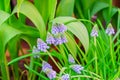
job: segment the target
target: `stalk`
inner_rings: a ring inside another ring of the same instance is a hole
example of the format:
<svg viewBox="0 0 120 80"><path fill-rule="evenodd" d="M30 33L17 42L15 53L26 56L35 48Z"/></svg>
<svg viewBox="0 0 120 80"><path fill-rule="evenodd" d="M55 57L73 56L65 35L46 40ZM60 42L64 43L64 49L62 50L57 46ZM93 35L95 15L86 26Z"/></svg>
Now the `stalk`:
<svg viewBox="0 0 120 80"><path fill-rule="evenodd" d="M2 80L10 80L9 73L7 65L7 61L5 55L5 54L1 57L3 57L0 64L1 68L2 78Z"/></svg>
<svg viewBox="0 0 120 80"><path fill-rule="evenodd" d="M117 25L117 31L119 31L120 27L120 8L118 11L118 18L117 22L118 20ZM118 35L117 40L118 42L120 38L120 35ZM117 52L120 53L120 50ZM119 47L119 46L118 45L118 47Z"/></svg>
<svg viewBox="0 0 120 80"><path fill-rule="evenodd" d="M34 60L33 56L31 56L30 61L30 68L33 69L33 64ZM33 73L29 70L29 79L27 80L31 80L32 78Z"/></svg>
<svg viewBox="0 0 120 80"><path fill-rule="evenodd" d="M58 68L61 72L61 69L55 60L49 52L47 52L47 53L52 60Z"/></svg>
<svg viewBox="0 0 120 80"><path fill-rule="evenodd" d="M95 49L94 56L95 54L95 64L96 74L98 74L98 67L97 58L97 54ZM96 45L97 45L96 42L96 37L94 37L94 45L96 49Z"/></svg>
<svg viewBox="0 0 120 80"><path fill-rule="evenodd" d="M112 36L110 34L110 53L112 61L113 67L115 69L114 56L112 46Z"/></svg>

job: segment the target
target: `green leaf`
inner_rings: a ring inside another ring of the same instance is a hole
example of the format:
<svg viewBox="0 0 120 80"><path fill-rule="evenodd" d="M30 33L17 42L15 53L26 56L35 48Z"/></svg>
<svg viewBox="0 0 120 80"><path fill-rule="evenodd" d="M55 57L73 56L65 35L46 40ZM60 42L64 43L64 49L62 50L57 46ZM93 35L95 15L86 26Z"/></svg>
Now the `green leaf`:
<svg viewBox="0 0 120 80"><path fill-rule="evenodd" d="M48 6L49 10L49 20L50 20L54 19L56 8L57 4L57 0L49 0L49 8Z"/></svg>
<svg viewBox="0 0 120 80"><path fill-rule="evenodd" d="M0 39L1 37L0 42L0 49L1 47L0 53L1 57L0 55L0 63L1 69L3 80L9 80L9 76L8 69L6 64L7 64L5 56L5 49L7 44L12 38L21 33L21 32L13 28L9 25L5 23L1 25L0 32Z"/></svg>
<svg viewBox="0 0 120 80"><path fill-rule="evenodd" d="M66 45L68 49L71 53L72 54L76 55L77 51L77 48L75 42L74 37L68 33L66 33L66 37L68 41L68 42L64 44Z"/></svg>
<svg viewBox="0 0 120 80"><path fill-rule="evenodd" d="M69 32L70 31L80 40L84 47L86 52L87 52L89 45L89 39L87 30L84 25L80 22L74 22L67 24Z"/></svg>
<svg viewBox="0 0 120 80"><path fill-rule="evenodd" d="M74 7L74 4L75 0L61 0L58 6L56 16L72 16Z"/></svg>
<svg viewBox="0 0 120 80"><path fill-rule="evenodd" d="M109 10L108 8L107 8L103 10L103 16L105 20L106 24L110 23L110 21L111 21L113 16L118 12L118 9L116 8L112 8L110 15L108 14Z"/></svg>
<svg viewBox="0 0 120 80"><path fill-rule="evenodd" d="M6 12L10 12L10 0L0 0L0 10L2 10Z"/></svg>
<svg viewBox="0 0 120 80"><path fill-rule="evenodd" d="M19 44L18 46L19 36L16 37L10 40L8 44L8 48L10 55L11 60L12 60L17 57L18 57L19 50L19 46L18 48ZM18 68L19 70L18 62L17 62L12 65L13 71L13 73L14 79L18 80L19 78L19 72ZM14 46L13 47L13 45L14 45Z"/></svg>
<svg viewBox="0 0 120 80"><path fill-rule="evenodd" d="M5 24L0 25L2 26L0 30L1 36L2 34L3 42L2 40L4 47L9 41L10 40L14 37L19 34L20 34L22 33L18 30L11 27L13 26L9 26L11 25L5 23Z"/></svg>
<svg viewBox="0 0 120 80"><path fill-rule="evenodd" d="M0 11L0 25L6 21L10 16L10 14L5 12L1 10Z"/></svg>
<svg viewBox="0 0 120 80"><path fill-rule="evenodd" d="M40 35L41 38L44 39L46 38L46 27L43 20L41 16L33 4L27 1L24 1L21 5L20 9L20 13L21 13L28 17L35 25L39 31ZM17 8L16 6L13 12L13 14L17 12Z"/></svg>
<svg viewBox="0 0 120 80"><path fill-rule="evenodd" d="M97 13L101 10L108 7L110 5L106 4L108 3L100 2L99 1L95 3L91 11L91 17Z"/></svg>
<svg viewBox="0 0 120 80"><path fill-rule="evenodd" d="M73 20L77 20L75 18L69 17L59 17L55 18L52 22L66 23L67 23L66 25L68 29L68 31L72 32L81 42L84 47L85 51L87 52L88 51L89 43L89 38L87 30L85 26L80 22L70 22ZM69 22L70 23L68 23L68 22Z"/></svg>
<svg viewBox="0 0 120 80"><path fill-rule="evenodd" d="M17 15L19 18L19 13L21 5L24 0L17 0Z"/></svg>
<svg viewBox="0 0 120 80"><path fill-rule="evenodd" d="M56 7L57 3L57 0L34 0L35 5L41 15L44 20L45 24L47 25L48 20L50 20L54 18L55 14Z"/></svg>

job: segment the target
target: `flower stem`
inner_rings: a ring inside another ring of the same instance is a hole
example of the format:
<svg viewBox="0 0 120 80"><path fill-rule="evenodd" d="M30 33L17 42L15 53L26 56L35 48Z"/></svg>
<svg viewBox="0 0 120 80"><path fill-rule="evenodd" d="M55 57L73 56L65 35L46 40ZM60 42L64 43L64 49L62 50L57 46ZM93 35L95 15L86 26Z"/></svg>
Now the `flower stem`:
<svg viewBox="0 0 120 80"><path fill-rule="evenodd" d="M55 60L48 51L47 53L52 60L53 61L60 71L61 71L61 69Z"/></svg>
<svg viewBox="0 0 120 80"><path fill-rule="evenodd" d="M110 36L110 53L112 61L113 67L115 69L114 56L112 46L112 36Z"/></svg>
<svg viewBox="0 0 120 80"><path fill-rule="evenodd" d="M95 49L94 56L95 54L95 66L96 72L98 75L98 67L97 58L97 54ZM96 49L96 45L97 45L96 42L96 37L94 37L94 45Z"/></svg>

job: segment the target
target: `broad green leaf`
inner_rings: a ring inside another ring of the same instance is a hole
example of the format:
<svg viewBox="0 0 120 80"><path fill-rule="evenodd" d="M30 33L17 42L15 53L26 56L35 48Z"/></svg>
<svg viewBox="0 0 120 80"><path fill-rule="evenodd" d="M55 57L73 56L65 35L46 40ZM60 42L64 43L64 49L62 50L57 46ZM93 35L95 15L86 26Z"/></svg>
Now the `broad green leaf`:
<svg viewBox="0 0 120 80"><path fill-rule="evenodd" d="M38 30L34 27L26 25L18 21L12 21L12 23L10 25L16 29L22 32L23 35L26 36L36 38L40 36L38 35L40 35Z"/></svg>
<svg viewBox="0 0 120 80"><path fill-rule="evenodd" d="M77 18L85 18L85 15L82 13L85 13L81 10L83 10L82 7L80 0L75 0L75 5L74 14L75 14Z"/></svg>
<svg viewBox="0 0 120 80"><path fill-rule="evenodd" d="M43 20L41 16L33 4L27 1L24 1L21 5L20 9L20 13L21 13L28 17L35 25L39 31L40 33L40 37L43 39L45 39L46 35L46 27ZM17 8L16 6L13 12L13 14L17 12Z"/></svg>
<svg viewBox="0 0 120 80"><path fill-rule="evenodd" d="M10 0L4 0L4 8L6 12L10 12Z"/></svg>
<svg viewBox="0 0 120 80"><path fill-rule="evenodd" d="M3 41L2 40L4 48L5 46L9 41L11 39L17 35L22 33L20 31L13 28L12 29L12 25L11 27L10 25L5 23L5 24L0 25L2 26L0 30L0 31L2 35Z"/></svg>
<svg viewBox="0 0 120 80"><path fill-rule="evenodd" d="M58 6L56 16L72 16L74 7L74 4L75 0L61 0Z"/></svg>
<svg viewBox="0 0 120 80"><path fill-rule="evenodd" d="M18 46L19 36L16 37L11 39L8 43L8 48L10 55L11 60L16 59L14 58L18 57L19 50L19 46L18 48L19 44ZM19 78L19 72L18 68L19 70L18 62L17 62L13 64L12 65L13 71L13 75L14 79L18 80ZM13 47L13 45L14 45L14 46Z"/></svg>
<svg viewBox="0 0 120 80"><path fill-rule="evenodd" d="M0 11L0 25L6 21L10 16L10 14L5 12L1 10Z"/></svg>
<svg viewBox="0 0 120 80"><path fill-rule="evenodd" d="M35 6L38 10L42 17L45 23L46 24L48 20L49 15L48 8L49 4L48 6L49 2L48 4L49 0L34 0Z"/></svg>
<svg viewBox="0 0 120 80"><path fill-rule="evenodd" d="M87 30L84 25L80 22L74 22L67 24L69 32L70 31L80 40L84 47L86 52L87 52L89 45L89 39Z"/></svg>
<svg viewBox="0 0 120 80"><path fill-rule="evenodd" d="M7 62L5 56L5 49L7 44L12 38L21 33L22 32L20 32L17 30L13 28L9 25L5 23L0 26L2 26L0 30L0 39L1 37L0 42L0 49L1 47L0 53L1 57L0 55L0 63L1 69L3 80L10 80L9 77L8 69L6 63L7 65Z"/></svg>
<svg viewBox="0 0 120 80"><path fill-rule="evenodd" d="M41 15L44 20L45 24L47 25L48 20L50 20L54 18L55 14L56 7L57 3L57 0L34 0L35 5Z"/></svg>
<svg viewBox="0 0 120 80"><path fill-rule="evenodd" d="M4 10L4 1L2 0L0 0L0 10Z"/></svg>
<svg viewBox="0 0 120 80"><path fill-rule="evenodd" d="M101 10L108 7L108 4L106 3L100 2L96 2L93 7L91 11L91 17L97 13Z"/></svg>
<svg viewBox="0 0 120 80"><path fill-rule="evenodd" d="M21 5L24 0L17 0L17 15L19 18L19 13Z"/></svg>
<svg viewBox="0 0 120 80"><path fill-rule="evenodd" d="M55 18L52 22L66 23L68 23L66 25L68 29L68 31L72 32L81 42L84 47L84 48L86 52L88 51L89 43L89 38L87 30L85 26L80 22L73 22L75 21L71 22L73 20L77 20L75 18L69 17L59 17Z"/></svg>
<svg viewBox="0 0 120 80"><path fill-rule="evenodd" d="M103 10L103 16L105 20L106 24L108 24L111 20L113 16L117 13L118 9L116 8L112 8L111 13L112 14L108 14L109 10L108 8L107 8Z"/></svg>
<svg viewBox="0 0 120 80"><path fill-rule="evenodd" d="M6 12L10 12L10 0L0 0L0 10L2 10Z"/></svg>
<svg viewBox="0 0 120 80"><path fill-rule="evenodd" d="M88 0L78 0L79 2L79 6L81 6L81 10L82 10L84 16L88 19L89 19L90 13L92 11L90 11L93 6L95 3L96 2L98 1L96 0L92 0L88 2Z"/></svg>
<svg viewBox="0 0 120 80"><path fill-rule="evenodd" d="M72 54L76 55L77 51L77 48L75 43L76 43L73 36L72 36L68 33L66 33L66 37L68 41L68 42L64 44L68 47L67 48L70 52Z"/></svg>
<svg viewBox="0 0 120 80"><path fill-rule="evenodd" d="M56 8L57 4L57 0L49 0L49 11L48 9L49 13L49 20L50 20L54 19L55 15Z"/></svg>

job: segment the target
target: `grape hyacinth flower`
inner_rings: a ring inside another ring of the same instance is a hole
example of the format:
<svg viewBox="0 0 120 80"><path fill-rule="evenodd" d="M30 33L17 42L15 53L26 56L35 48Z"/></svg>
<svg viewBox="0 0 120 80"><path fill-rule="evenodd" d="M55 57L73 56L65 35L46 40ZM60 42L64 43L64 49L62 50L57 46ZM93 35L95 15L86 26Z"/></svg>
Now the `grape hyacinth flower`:
<svg viewBox="0 0 120 80"><path fill-rule="evenodd" d="M37 40L37 46L38 50L45 52L47 51L48 48L49 50L49 46L47 46L47 44L39 38Z"/></svg>
<svg viewBox="0 0 120 80"><path fill-rule="evenodd" d="M67 42L67 41L66 37L62 34L60 35L55 36L54 40L55 38L55 43L54 44L55 46L58 45L62 44Z"/></svg>
<svg viewBox="0 0 120 80"><path fill-rule="evenodd" d="M91 35L93 37L97 37L98 35L97 25L96 23L92 30Z"/></svg>
<svg viewBox="0 0 120 80"><path fill-rule="evenodd" d="M62 74L61 80L70 80L70 78L69 74L64 74L63 76Z"/></svg>
<svg viewBox="0 0 120 80"><path fill-rule="evenodd" d="M66 43L67 41L67 39L65 35L61 35L61 39L62 43Z"/></svg>
<svg viewBox="0 0 120 80"><path fill-rule="evenodd" d="M80 65L76 64L71 66L72 70L79 74L81 73L81 71L85 68Z"/></svg>
<svg viewBox="0 0 120 80"><path fill-rule="evenodd" d="M106 30L106 32L109 36L113 34L115 34L115 32L111 24L109 24Z"/></svg>
<svg viewBox="0 0 120 80"><path fill-rule="evenodd" d="M52 69L47 68L45 74L46 72L46 74L50 80L54 79L55 77L56 79L56 71L55 71Z"/></svg>
<svg viewBox="0 0 120 80"><path fill-rule="evenodd" d="M62 41L60 36L58 36L54 38L55 40L54 46L55 44L55 46L63 43L62 42Z"/></svg>
<svg viewBox="0 0 120 80"><path fill-rule="evenodd" d="M59 33L64 33L67 29L67 27L63 24L58 24Z"/></svg>
<svg viewBox="0 0 120 80"><path fill-rule="evenodd" d="M75 61L72 55L70 53L68 56L68 60L71 65L71 63L74 64L75 62Z"/></svg>
<svg viewBox="0 0 120 80"><path fill-rule="evenodd" d="M53 36L51 35L53 34L48 33L47 35L47 39L46 40L47 44L54 44L55 42L55 40Z"/></svg>
<svg viewBox="0 0 120 80"><path fill-rule="evenodd" d="M63 24L57 23L53 23L51 31L52 34L64 33L67 29L67 27Z"/></svg>
<svg viewBox="0 0 120 80"><path fill-rule="evenodd" d="M47 71L45 70L49 69L47 68L52 69L52 66L48 63L45 61L43 61L42 64L42 71L45 72Z"/></svg>
<svg viewBox="0 0 120 80"><path fill-rule="evenodd" d="M42 71L47 75L49 79L52 79L56 77L56 72L53 70L51 65L45 61L43 61L42 64Z"/></svg>
<svg viewBox="0 0 120 80"><path fill-rule="evenodd" d="M34 58L39 58L40 56L40 54L38 54L39 51L34 45L33 48L32 52L34 55L35 53Z"/></svg>

